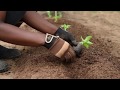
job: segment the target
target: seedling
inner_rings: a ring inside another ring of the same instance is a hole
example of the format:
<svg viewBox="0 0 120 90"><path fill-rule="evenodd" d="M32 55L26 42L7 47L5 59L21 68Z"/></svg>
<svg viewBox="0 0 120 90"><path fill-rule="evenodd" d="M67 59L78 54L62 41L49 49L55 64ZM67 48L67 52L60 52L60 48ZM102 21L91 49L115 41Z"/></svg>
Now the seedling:
<svg viewBox="0 0 120 90"><path fill-rule="evenodd" d="M47 11L47 14L50 19L52 17L51 12L52 11Z"/></svg>
<svg viewBox="0 0 120 90"><path fill-rule="evenodd" d="M81 35L81 37L82 41L80 43L85 47L88 49L90 46L91 45L94 43L90 42L90 38L91 40L92 36L87 36L84 40L82 37Z"/></svg>
<svg viewBox="0 0 120 90"><path fill-rule="evenodd" d="M55 23L56 22L57 22L59 18L63 17L62 16L62 13L57 11L52 11L54 12L50 11L47 11L47 14L49 18L53 18ZM54 14L54 15L53 16L53 14Z"/></svg>
<svg viewBox="0 0 120 90"><path fill-rule="evenodd" d="M56 11L55 12L55 16L52 18L54 18L54 22L57 22L59 18L63 17L62 16L62 14L60 12Z"/></svg>
<svg viewBox="0 0 120 90"><path fill-rule="evenodd" d="M66 31L69 27L70 28L71 25L64 24L60 26Z"/></svg>

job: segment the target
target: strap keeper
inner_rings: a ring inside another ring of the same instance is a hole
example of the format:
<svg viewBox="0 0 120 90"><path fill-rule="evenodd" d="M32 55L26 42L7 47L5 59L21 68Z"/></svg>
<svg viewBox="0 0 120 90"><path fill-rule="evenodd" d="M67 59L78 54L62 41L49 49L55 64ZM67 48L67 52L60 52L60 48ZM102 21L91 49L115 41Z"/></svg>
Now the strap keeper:
<svg viewBox="0 0 120 90"><path fill-rule="evenodd" d="M46 33L45 42L48 43L52 43L50 42L54 39L52 38L59 38L59 36L56 36Z"/></svg>

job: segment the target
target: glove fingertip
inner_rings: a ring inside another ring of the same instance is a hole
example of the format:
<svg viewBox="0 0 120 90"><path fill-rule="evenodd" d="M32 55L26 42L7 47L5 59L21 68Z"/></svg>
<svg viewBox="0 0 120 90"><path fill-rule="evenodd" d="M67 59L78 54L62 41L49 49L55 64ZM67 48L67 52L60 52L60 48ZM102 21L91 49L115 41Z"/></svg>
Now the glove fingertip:
<svg viewBox="0 0 120 90"><path fill-rule="evenodd" d="M78 41L77 43L75 39L73 42L72 40L73 45L76 46L78 45Z"/></svg>
<svg viewBox="0 0 120 90"><path fill-rule="evenodd" d="M73 48L76 53L76 57L80 58L83 51L83 49L81 45L81 43L80 45L79 42L77 46L73 46Z"/></svg>

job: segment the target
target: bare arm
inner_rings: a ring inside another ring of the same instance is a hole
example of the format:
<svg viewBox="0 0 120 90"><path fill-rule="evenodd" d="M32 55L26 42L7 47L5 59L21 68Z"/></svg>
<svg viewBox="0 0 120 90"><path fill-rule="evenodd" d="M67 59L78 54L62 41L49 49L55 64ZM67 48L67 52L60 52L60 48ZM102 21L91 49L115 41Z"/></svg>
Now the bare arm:
<svg viewBox="0 0 120 90"><path fill-rule="evenodd" d="M0 22L0 40L10 43L19 45L30 46L37 46L44 45L45 42L44 37L45 39L45 34L38 32L37 33L33 32L28 32L21 29L15 26L9 24L3 23L5 22Z"/></svg>
<svg viewBox="0 0 120 90"><path fill-rule="evenodd" d="M24 16L23 19L24 22L27 23L27 24L35 29L44 33L48 33L53 34L57 31L58 27L52 24L46 20L38 13L34 11L27 11Z"/></svg>

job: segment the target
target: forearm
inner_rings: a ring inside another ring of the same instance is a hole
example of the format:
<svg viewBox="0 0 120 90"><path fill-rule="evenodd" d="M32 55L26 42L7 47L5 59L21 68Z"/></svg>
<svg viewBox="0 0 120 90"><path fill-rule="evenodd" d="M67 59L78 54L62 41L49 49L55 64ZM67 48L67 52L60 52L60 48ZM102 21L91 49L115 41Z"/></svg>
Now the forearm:
<svg viewBox="0 0 120 90"><path fill-rule="evenodd" d="M53 34L56 32L57 28L57 27L46 20L39 14L34 11L27 11L23 18L23 21L35 29L44 33L48 33Z"/></svg>
<svg viewBox="0 0 120 90"><path fill-rule="evenodd" d="M10 43L19 45L28 46L37 46L44 45L45 42L44 37L45 39L45 34L38 32L37 33L33 32L28 32L21 29L12 25L11 25L4 23L0 23L0 40Z"/></svg>

